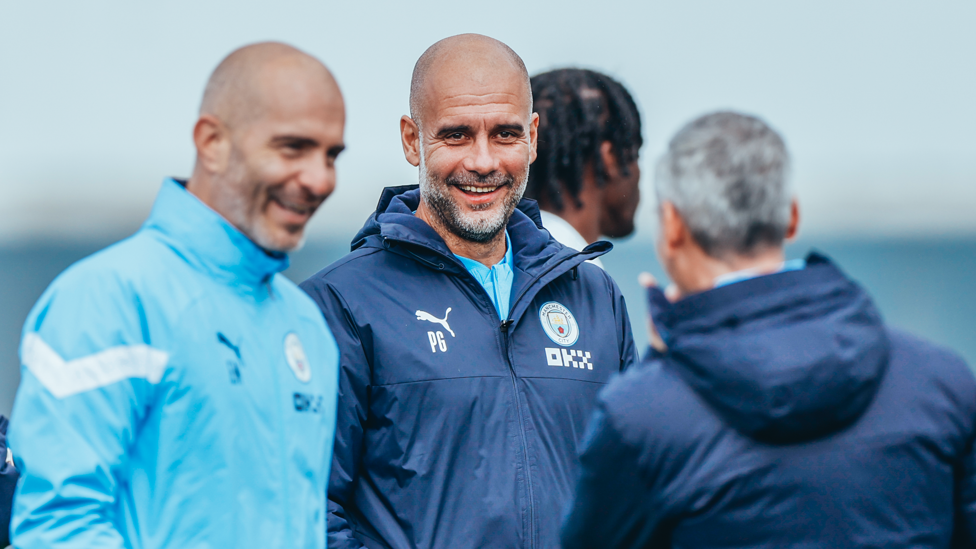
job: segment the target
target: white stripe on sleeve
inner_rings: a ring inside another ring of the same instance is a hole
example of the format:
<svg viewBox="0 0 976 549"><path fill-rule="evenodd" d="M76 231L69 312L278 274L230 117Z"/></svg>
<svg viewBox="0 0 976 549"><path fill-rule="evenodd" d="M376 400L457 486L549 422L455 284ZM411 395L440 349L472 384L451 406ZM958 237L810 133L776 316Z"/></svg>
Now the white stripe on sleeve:
<svg viewBox="0 0 976 549"><path fill-rule="evenodd" d="M58 399L103 387L128 378L142 378L154 384L160 382L169 358L169 354L144 344L127 346L117 346L77 359L66 361L55 351L36 333L29 333L24 338L21 348L21 358L23 363L34 376Z"/></svg>

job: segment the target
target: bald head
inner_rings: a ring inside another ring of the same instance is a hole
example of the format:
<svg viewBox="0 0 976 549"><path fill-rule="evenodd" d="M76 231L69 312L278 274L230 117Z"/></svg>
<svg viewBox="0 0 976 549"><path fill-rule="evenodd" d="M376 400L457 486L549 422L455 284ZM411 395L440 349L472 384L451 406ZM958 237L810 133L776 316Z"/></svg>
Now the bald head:
<svg viewBox="0 0 976 549"><path fill-rule="evenodd" d="M345 112L342 96L332 75L320 61L290 46L279 43L259 43L238 49L225 58L214 71L207 84L193 136L197 152L197 161L186 188L262 248L273 251L291 250L300 245L307 220L336 187L335 160L343 148Z"/></svg>
<svg viewBox="0 0 976 549"><path fill-rule="evenodd" d="M342 99L339 89L331 73L318 59L289 45L275 42L264 42L241 47L226 57L212 73L206 87L200 109L200 115L213 115L230 127L236 128L260 117L274 107L291 92L318 94L329 99Z"/></svg>
<svg viewBox="0 0 976 549"><path fill-rule="evenodd" d="M481 83L488 83L503 78L513 78L523 83L524 97L531 113L532 104L531 85L528 73L522 59L507 45L495 39L477 34L463 34L442 39L428 48L416 63L412 76L410 92L410 115L419 125L422 121L425 108L432 90L435 90L443 79L457 79L462 78Z"/></svg>

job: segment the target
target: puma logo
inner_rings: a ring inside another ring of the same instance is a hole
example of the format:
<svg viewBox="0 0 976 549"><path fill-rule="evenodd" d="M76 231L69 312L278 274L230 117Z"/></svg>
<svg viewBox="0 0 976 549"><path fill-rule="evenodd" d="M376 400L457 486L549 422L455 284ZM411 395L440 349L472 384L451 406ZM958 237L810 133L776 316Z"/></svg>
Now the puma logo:
<svg viewBox="0 0 976 549"><path fill-rule="evenodd" d="M453 308L448 307L446 311L443 319L439 319L428 313L420 310L416 311L416 320L426 321L442 325L453 337L456 337L454 332L451 329L446 319Z"/></svg>
<svg viewBox="0 0 976 549"><path fill-rule="evenodd" d="M222 333L218 332L217 337L218 342L226 346L236 355L239 360L242 360L240 351L239 347L231 343L229 339Z"/></svg>

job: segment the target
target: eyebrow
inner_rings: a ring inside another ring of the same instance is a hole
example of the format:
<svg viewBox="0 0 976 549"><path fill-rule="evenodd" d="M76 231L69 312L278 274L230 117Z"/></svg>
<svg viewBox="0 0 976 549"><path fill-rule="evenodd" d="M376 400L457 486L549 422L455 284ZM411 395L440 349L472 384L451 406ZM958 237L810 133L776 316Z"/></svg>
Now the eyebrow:
<svg viewBox="0 0 976 549"><path fill-rule="evenodd" d="M519 133L524 133L525 129L521 124L498 124L493 129L495 132L508 131Z"/></svg>
<svg viewBox="0 0 976 549"><path fill-rule="evenodd" d="M443 128L438 131L436 135L439 137L444 137L451 134L456 133L469 133L471 129L471 126L465 125L457 125L455 126L450 126Z"/></svg>
<svg viewBox="0 0 976 549"><path fill-rule="evenodd" d="M285 144L296 145L301 148L314 148L320 145L318 141L311 138L299 136L284 135L272 138L271 142L275 145L283 145ZM346 148L345 144L339 144L328 149L326 154L334 158L338 156Z"/></svg>
<svg viewBox="0 0 976 549"><path fill-rule="evenodd" d="M276 136L272 138L271 143L277 145L285 145L283 144L297 145L303 148L315 147L319 145L318 141L311 138L300 136L285 135L281 136Z"/></svg>

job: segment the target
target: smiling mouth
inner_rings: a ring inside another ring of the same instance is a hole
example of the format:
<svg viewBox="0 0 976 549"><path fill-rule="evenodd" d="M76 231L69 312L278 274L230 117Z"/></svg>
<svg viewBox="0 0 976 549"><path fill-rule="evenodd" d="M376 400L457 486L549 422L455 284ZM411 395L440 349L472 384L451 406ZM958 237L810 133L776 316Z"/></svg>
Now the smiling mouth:
<svg viewBox="0 0 976 549"><path fill-rule="evenodd" d="M461 185L457 185L457 188L467 193L480 194L484 194L493 192L502 186L483 186Z"/></svg>
<svg viewBox="0 0 976 549"><path fill-rule="evenodd" d="M306 215L312 215L318 206L312 205L308 205L304 206L286 201L284 201L276 197L272 199L276 204L285 209L296 214L305 216Z"/></svg>

